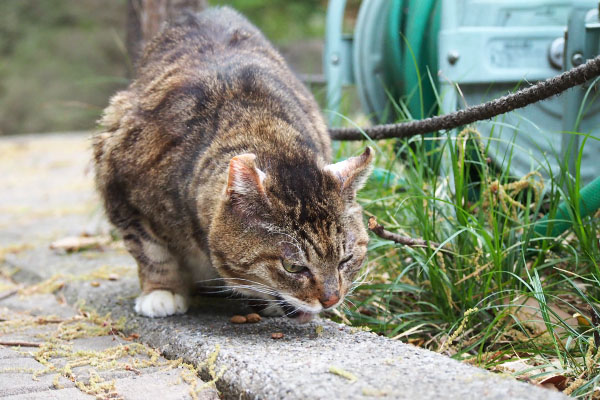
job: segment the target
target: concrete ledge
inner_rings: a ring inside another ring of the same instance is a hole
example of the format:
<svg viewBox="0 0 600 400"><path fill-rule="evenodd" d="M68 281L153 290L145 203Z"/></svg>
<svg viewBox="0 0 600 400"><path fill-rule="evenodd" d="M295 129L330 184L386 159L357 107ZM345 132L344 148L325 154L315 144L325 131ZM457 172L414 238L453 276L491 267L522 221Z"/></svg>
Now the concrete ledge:
<svg viewBox="0 0 600 400"><path fill-rule="evenodd" d="M167 357L182 358L200 365L220 346L216 371L225 370L217 385L226 398L269 399L362 399L377 397L400 399L562 399L566 396L517 381L511 378L492 374L432 352L366 332L356 331L350 327L322 319L300 325L287 318L265 318L258 324L233 325L229 321L230 315L246 311L239 301L215 298L202 298L200 304L187 315L160 319L149 319L136 316L132 311L132 298L139 290L134 278L117 282L103 282L101 291L94 291L82 286L71 286L66 291L66 298L72 302L84 299L88 305L102 311L111 311L115 317L125 316L130 322L129 329L140 334L143 341L162 350ZM332 366L357 376L355 382L330 372ZM275 340L270 337L273 332L283 332L284 339ZM208 369L203 367L202 379L209 380ZM322 334L317 334L317 326L323 326Z"/></svg>

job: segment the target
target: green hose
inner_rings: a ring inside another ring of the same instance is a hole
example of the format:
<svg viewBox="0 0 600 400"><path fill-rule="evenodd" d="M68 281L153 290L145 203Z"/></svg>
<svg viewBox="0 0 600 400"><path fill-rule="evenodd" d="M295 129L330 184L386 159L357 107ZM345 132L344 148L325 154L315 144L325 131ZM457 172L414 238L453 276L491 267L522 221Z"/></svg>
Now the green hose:
<svg viewBox="0 0 600 400"><path fill-rule="evenodd" d="M374 24L379 24L387 18L387 27L383 45L383 82L377 81L373 74L364 76L366 87L373 88L375 83L382 84L386 92L382 102L390 95L394 98L403 97L407 100L406 107L413 118L421 118L436 114L436 96L437 76L433 75L433 85L426 74L428 66L431 73L435 73L438 67L437 38L440 28L440 12L441 0L390 0L389 7L379 7L380 18L372 18L367 21L370 27ZM555 217L550 220L547 216L536 222L534 229L540 235L558 236L573 225L572 213L567 202L563 202L558 206ZM600 176L580 190L579 213L582 218L588 216L600 209ZM384 171L375 171L373 178L385 185L404 183ZM374 62L368 57L357 57L354 62ZM425 143L427 151L434 149L433 140ZM376 113L382 111L370 108L369 112ZM420 91L415 92L415 88L420 84ZM373 32L373 29L365 29L366 32ZM374 4L366 2L365 6ZM357 56L364 55L358 51ZM372 40L383 40L376 37Z"/></svg>
<svg viewBox="0 0 600 400"><path fill-rule="evenodd" d="M417 1L401 0L393 0L390 5L385 42L386 53L384 58L385 80L385 85L394 97L403 96L408 99L406 106L413 118L417 119L427 117L437 112L435 108L437 101L434 87L427 74L427 70L431 71L434 85L437 86L437 78L435 74L438 68L437 51L437 39L440 28L440 0L421 0Z"/></svg>
<svg viewBox="0 0 600 400"><path fill-rule="evenodd" d="M437 54L430 58L432 54L428 50L432 47L437 49L437 37L440 27L440 15L437 0L420 0L416 2L410 2L405 29L405 42L403 48L403 64L399 66L403 71L402 75L404 80L403 93L408 99L408 107L414 119L421 119L430 115L436 104L436 99L433 87L427 73L427 66L433 75L432 77L437 80L436 72L438 67Z"/></svg>
<svg viewBox="0 0 600 400"><path fill-rule="evenodd" d="M574 222L569 211L569 206L567 202L562 202L558 207L555 215L553 219L549 220L547 215L536 223L535 228L535 232L540 235L547 235L554 237L559 235L572 226ZM579 205L580 214L582 218L594 214L600 207L600 177L597 177L580 191L579 196L580 200ZM549 225L551 225L551 231L547 233Z"/></svg>

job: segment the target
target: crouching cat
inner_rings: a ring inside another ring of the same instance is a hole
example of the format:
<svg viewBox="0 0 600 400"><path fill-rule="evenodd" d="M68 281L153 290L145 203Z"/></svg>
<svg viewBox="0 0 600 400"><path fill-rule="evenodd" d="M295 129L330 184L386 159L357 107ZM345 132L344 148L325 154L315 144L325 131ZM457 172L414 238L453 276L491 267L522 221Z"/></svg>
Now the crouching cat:
<svg viewBox="0 0 600 400"><path fill-rule="evenodd" d="M112 98L101 121L104 130L94 137L96 181L110 221L118 228L130 253L137 261L142 293L136 300L135 311L151 318L187 312L187 298L194 283L220 285L251 298L264 299L264 315L290 315L305 321L323 310L341 304L365 258L368 238L355 195L368 177L373 151L368 147L362 155L334 164L330 164L330 142L325 123L312 96L286 65L281 56L254 26L234 10L224 7L186 16L162 31L146 48L133 83Z"/></svg>

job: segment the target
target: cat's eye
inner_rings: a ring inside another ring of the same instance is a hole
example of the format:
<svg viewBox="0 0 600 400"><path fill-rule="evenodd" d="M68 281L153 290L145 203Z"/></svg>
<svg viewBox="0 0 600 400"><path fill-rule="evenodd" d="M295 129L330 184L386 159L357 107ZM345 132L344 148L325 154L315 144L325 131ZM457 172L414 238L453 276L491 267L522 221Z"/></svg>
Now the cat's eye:
<svg viewBox="0 0 600 400"><path fill-rule="evenodd" d="M353 258L353 254L351 253L347 255L340 261L338 269L339 268L343 268L346 264L348 262Z"/></svg>
<svg viewBox="0 0 600 400"><path fill-rule="evenodd" d="M282 263L283 267L287 272L292 273L298 273L306 271L308 271L308 269L304 266L300 264L293 264L286 260L282 260Z"/></svg>

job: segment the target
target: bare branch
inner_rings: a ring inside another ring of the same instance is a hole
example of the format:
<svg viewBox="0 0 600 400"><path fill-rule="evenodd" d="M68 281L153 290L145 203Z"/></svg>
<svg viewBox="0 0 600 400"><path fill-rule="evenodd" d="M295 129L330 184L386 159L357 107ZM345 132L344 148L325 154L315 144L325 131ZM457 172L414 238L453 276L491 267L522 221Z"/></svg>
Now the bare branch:
<svg viewBox="0 0 600 400"><path fill-rule="evenodd" d="M21 341L0 341L0 345L4 346L17 347L40 347L41 345L40 343Z"/></svg>
<svg viewBox="0 0 600 400"><path fill-rule="evenodd" d="M424 239L416 239L404 236L399 235L395 233L385 230L383 226L378 223L375 217L371 216L368 222L368 228L374 233L382 239L391 240L397 243L405 246L421 248L429 248L438 249L438 248L442 251L449 251L449 249L441 246L441 245L435 242L423 240Z"/></svg>
<svg viewBox="0 0 600 400"><path fill-rule="evenodd" d="M18 293L18 289L12 289L14 290L10 290L2 294L0 294L0 300L3 300L13 296L14 295Z"/></svg>

